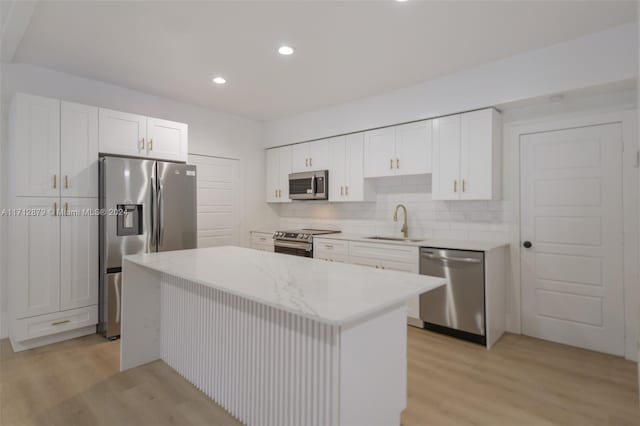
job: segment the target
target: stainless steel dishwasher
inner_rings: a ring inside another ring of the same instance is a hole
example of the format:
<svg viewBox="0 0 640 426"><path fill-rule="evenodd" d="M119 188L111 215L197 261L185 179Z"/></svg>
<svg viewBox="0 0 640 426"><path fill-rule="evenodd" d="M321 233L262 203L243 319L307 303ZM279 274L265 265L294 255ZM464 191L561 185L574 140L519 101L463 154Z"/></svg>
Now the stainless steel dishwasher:
<svg viewBox="0 0 640 426"><path fill-rule="evenodd" d="M439 277L448 278L446 285L420 295L420 317L426 323L424 328L481 344L486 345L485 326L485 307L484 252L468 251L427 247L423 247L420 251L420 274Z"/></svg>

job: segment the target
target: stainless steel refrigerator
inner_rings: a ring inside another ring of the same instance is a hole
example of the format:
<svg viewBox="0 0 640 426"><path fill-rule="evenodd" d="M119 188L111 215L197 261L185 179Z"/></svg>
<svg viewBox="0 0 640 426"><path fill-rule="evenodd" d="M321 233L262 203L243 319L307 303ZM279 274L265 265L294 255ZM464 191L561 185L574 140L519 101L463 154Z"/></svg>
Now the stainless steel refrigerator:
<svg viewBox="0 0 640 426"><path fill-rule="evenodd" d="M102 210L100 218L100 317L99 330L106 338L117 338L120 334L122 279L122 259L124 255L166 251L195 248L197 244L196 189L196 167L188 164L131 158L104 156L99 161L100 184L99 205Z"/></svg>

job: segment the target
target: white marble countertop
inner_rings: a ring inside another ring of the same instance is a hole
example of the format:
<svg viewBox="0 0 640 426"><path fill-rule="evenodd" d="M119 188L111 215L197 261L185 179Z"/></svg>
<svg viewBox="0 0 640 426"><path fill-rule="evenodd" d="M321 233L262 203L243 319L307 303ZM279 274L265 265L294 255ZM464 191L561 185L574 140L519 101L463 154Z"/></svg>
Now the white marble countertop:
<svg viewBox="0 0 640 426"><path fill-rule="evenodd" d="M431 239L412 239L415 241L405 241L379 240L367 238L374 235L362 235L343 233L320 235L314 239L326 239L339 240L354 241L381 244L420 247L429 247L478 251L488 251L509 245L509 243L503 242L477 241L455 240Z"/></svg>
<svg viewBox="0 0 640 426"><path fill-rule="evenodd" d="M378 269L354 265L329 262L232 246L217 247L125 256L125 260L145 267L189 280L283 310L334 325L341 325L359 320L403 302L412 297L445 284L446 279L403 272Z"/></svg>

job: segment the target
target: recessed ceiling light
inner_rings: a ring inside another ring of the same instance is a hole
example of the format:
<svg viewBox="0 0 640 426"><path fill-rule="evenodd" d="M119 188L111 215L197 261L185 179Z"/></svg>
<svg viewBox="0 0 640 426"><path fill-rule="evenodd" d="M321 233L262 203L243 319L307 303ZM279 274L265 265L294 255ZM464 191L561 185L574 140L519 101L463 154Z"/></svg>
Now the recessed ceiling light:
<svg viewBox="0 0 640 426"><path fill-rule="evenodd" d="M294 49L293 48L289 46L283 45L278 50L278 52L282 55L290 55L294 53Z"/></svg>
<svg viewBox="0 0 640 426"><path fill-rule="evenodd" d="M213 80L212 81L217 84L225 84L226 82L226 80L222 77L218 77L220 76L213 78Z"/></svg>

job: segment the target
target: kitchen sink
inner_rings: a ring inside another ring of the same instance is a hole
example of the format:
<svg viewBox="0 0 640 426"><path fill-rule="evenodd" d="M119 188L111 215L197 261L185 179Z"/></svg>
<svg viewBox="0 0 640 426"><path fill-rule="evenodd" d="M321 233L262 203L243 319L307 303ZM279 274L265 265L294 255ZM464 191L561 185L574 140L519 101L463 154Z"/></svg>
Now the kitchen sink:
<svg viewBox="0 0 640 426"><path fill-rule="evenodd" d="M379 240L384 241L388 241L407 242L418 242L422 241L424 240L420 239L400 238L394 237L374 236L370 237L365 237L365 239Z"/></svg>

